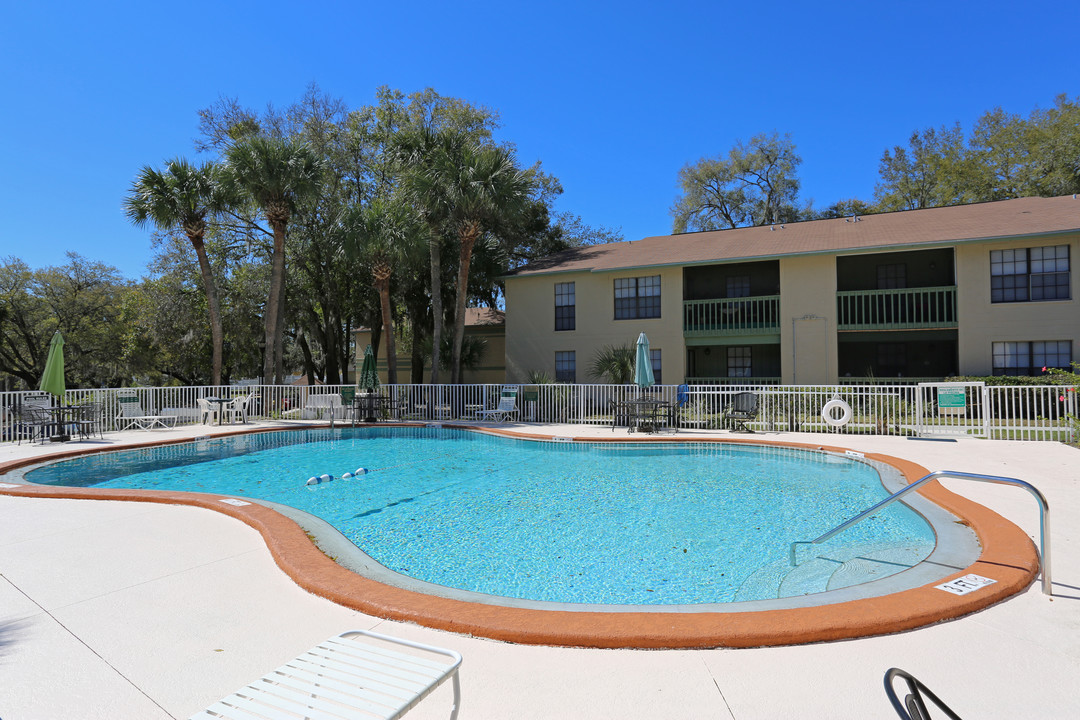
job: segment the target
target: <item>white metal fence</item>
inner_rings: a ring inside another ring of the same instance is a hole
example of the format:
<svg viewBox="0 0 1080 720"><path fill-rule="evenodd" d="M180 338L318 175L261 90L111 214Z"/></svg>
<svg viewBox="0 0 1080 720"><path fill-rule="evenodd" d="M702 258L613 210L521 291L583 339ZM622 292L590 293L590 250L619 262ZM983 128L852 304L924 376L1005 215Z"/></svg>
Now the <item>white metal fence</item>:
<svg viewBox="0 0 1080 720"><path fill-rule="evenodd" d="M958 435L1003 439L1077 442L1076 418L1080 413L1078 393L1064 386L963 387L961 393L944 383L918 385L839 385L833 386L717 385L657 386L643 392L633 385L553 384L519 386L518 403L521 423L559 423L608 426L624 424L625 419L617 416L616 404L642 396L682 405L674 411L678 426L685 428L726 428L724 411L737 393L749 392L758 396L757 416L747 425L756 430L816 432L843 434ZM248 413L254 419L301 419L314 416L307 409L312 395L337 394L346 386L316 386L182 387L68 390L62 405L100 404L104 431L118 429L119 394L136 394L145 413L174 416L178 423L199 422L198 398L256 394ZM397 385L382 386L380 393L386 400L377 408L381 420L450 421L472 418L476 411L496 408L503 385ZM12 441L26 435L20 424L20 407L37 392L0 392L0 441ZM831 427L822 416L823 407L833 399L839 399L850 409L848 421L841 427Z"/></svg>

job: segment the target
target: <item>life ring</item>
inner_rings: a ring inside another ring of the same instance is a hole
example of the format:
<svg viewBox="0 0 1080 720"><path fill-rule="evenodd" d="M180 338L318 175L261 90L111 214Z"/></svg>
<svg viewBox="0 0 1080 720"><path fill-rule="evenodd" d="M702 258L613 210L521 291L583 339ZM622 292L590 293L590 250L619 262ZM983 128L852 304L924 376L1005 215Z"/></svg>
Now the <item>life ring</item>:
<svg viewBox="0 0 1080 720"><path fill-rule="evenodd" d="M822 419L830 426L836 428L842 427L850 421L852 416L852 411L850 405L840 398L834 398L825 404L822 409ZM839 417L835 417L832 411L839 408L841 412Z"/></svg>

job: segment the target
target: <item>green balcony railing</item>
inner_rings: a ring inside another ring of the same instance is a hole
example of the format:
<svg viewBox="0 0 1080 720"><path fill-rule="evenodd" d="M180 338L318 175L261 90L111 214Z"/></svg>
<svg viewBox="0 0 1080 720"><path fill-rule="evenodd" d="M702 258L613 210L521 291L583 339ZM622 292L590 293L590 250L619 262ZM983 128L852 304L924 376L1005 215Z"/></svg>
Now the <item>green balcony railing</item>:
<svg viewBox="0 0 1080 720"><path fill-rule="evenodd" d="M957 328L956 295L956 286L931 287L862 291L843 291L837 293L839 330L871 330Z"/></svg>
<svg viewBox="0 0 1080 720"><path fill-rule="evenodd" d="M702 377L686 377L686 383L693 385L730 385L753 386L763 386L768 385L773 386L780 385L781 377L764 376L742 377L728 377L724 376L714 377Z"/></svg>
<svg viewBox="0 0 1080 720"><path fill-rule="evenodd" d="M779 332L779 295L766 296L684 301L684 336L746 335Z"/></svg>

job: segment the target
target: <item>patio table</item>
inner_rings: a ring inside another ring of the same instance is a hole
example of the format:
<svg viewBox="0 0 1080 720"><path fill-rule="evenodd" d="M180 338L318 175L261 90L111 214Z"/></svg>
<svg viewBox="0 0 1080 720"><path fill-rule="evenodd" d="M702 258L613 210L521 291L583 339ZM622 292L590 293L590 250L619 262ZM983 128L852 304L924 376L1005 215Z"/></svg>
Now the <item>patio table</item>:
<svg viewBox="0 0 1080 720"><path fill-rule="evenodd" d="M638 399L622 403L625 407L624 411L629 421L628 431L650 433L657 432L667 427L671 408L671 404L667 401L651 399Z"/></svg>
<svg viewBox="0 0 1080 720"><path fill-rule="evenodd" d="M61 406L42 408L51 415L52 421L50 428L51 434L49 438L51 442L68 442L71 438L71 434L67 430L77 419L82 410L82 406Z"/></svg>
<svg viewBox="0 0 1080 720"><path fill-rule="evenodd" d="M224 410L224 406L233 401L228 398L215 397L211 396L203 398L208 402L217 403L218 405L218 424L219 426L223 425Z"/></svg>

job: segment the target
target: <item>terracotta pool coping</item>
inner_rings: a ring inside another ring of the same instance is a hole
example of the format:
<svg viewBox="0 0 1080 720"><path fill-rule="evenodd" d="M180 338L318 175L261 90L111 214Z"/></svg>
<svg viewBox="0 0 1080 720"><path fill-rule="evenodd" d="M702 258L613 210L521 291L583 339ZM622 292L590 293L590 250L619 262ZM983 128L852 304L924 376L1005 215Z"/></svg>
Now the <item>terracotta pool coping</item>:
<svg viewBox="0 0 1080 720"><path fill-rule="evenodd" d="M983 548L977 562L934 583L884 596L811 607L743 612L625 612L541 610L482 604L421 594L370 580L340 566L318 549L299 525L274 510L255 503L240 506L228 505L226 496L166 491L81 488L29 485L0 489L0 494L25 497L131 501L186 505L210 509L236 518L260 532L278 566L302 588L341 605L380 618L414 622L428 627L515 643L605 648L699 648L791 645L895 633L966 615L1001 601L1027 588L1039 573L1039 559L1034 544L1021 529L985 507L949 491L934 480L918 492L960 518L974 530ZM6 471L41 462L97 452L191 441L187 438L166 443L150 442L106 448L89 448L0 463L0 483ZM710 439L663 437L644 441L725 442L844 452L845 448L827 445L723 438ZM973 572L997 582L959 597L933 586ZM930 471L912 462L883 454L866 453L865 458L894 465L911 483ZM550 440L549 435L445 424L509 437ZM598 442L596 437L573 437L573 441ZM641 442L637 439L614 437L615 441Z"/></svg>

